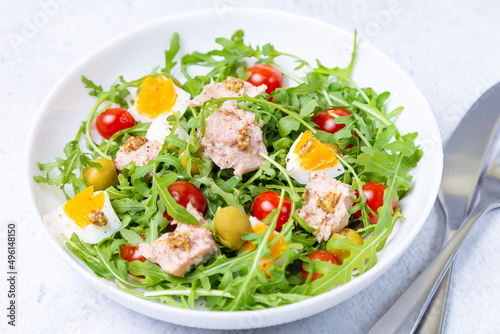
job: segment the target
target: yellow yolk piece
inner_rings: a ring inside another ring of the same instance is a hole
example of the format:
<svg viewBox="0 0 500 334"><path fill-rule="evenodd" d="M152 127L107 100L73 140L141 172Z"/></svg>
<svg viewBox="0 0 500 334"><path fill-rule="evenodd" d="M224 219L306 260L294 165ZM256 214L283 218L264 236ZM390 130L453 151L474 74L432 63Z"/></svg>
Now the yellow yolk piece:
<svg viewBox="0 0 500 334"><path fill-rule="evenodd" d="M270 258L262 257L259 262L259 266L268 278L272 276L268 274L268 270L274 267L273 260L280 256L288 247L283 237L282 237L271 247L270 252ZM268 226L263 223L259 222L252 228L252 233L263 233L267 230ZM250 242L246 242L243 247L243 251L246 252L250 251L256 246ZM268 240L269 241L275 238L277 235L276 233L272 232Z"/></svg>
<svg viewBox="0 0 500 334"><path fill-rule="evenodd" d="M333 149L315 138L310 131L305 131L302 135L294 149L293 153L297 154L298 157L297 162L302 169L310 171L317 171L332 167L338 164L338 160Z"/></svg>
<svg viewBox="0 0 500 334"><path fill-rule="evenodd" d="M177 97L172 79L166 79L162 76L157 76L155 77L147 76L141 85L141 90L137 97L135 107L138 112L143 115L151 118L155 118L159 115L165 112L171 111L171 110L175 104Z"/></svg>
<svg viewBox="0 0 500 334"><path fill-rule="evenodd" d="M67 216L72 220L80 227L83 228L90 224L89 215L92 210L101 211L104 205L105 200L105 196L104 192L100 192L94 196L94 186L89 186L89 187L77 194L64 205L63 209Z"/></svg>

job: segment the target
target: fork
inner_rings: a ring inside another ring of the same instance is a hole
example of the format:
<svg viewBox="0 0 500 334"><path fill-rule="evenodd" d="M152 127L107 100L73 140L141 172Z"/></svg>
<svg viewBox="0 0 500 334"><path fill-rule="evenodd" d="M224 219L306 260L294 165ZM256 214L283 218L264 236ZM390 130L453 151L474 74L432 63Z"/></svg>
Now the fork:
<svg viewBox="0 0 500 334"><path fill-rule="evenodd" d="M414 333L426 309L439 286L464 240L476 224L486 213L500 206L500 150L497 151L493 159L489 164L478 182L479 190L478 196L479 200L476 206L467 217L463 225L458 229L453 237L442 249L428 267L419 276L405 292L391 307L370 329L366 334L395 333Z"/></svg>

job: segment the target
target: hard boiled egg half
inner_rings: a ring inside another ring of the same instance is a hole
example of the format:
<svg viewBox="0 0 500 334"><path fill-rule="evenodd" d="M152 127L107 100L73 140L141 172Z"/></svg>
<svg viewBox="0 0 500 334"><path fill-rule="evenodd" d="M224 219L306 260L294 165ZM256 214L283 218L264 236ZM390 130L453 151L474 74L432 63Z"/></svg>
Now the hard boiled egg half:
<svg viewBox="0 0 500 334"><path fill-rule="evenodd" d="M168 115L160 115L152 122L146 134L146 138L151 141L154 140L162 144L163 144L166 137L171 134L174 125L170 123L167 119ZM175 131L179 138L180 139L186 142L189 142L189 135L185 129L179 124L178 125Z"/></svg>
<svg viewBox="0 0 500 334"><path fill-rule="evenodd" d="M108 194L104 191L94 192L94 187L90 186L76 195L67 202L53 211L44 216L43 220L49 230L56 235L64 234L68 239L75 232L84 243L95 244L107 237L111 236L121 227L121 223L111 205Z"/></svg>
<svg viewBox="0 0 500 334"><path fill-rule="evenodd" d="M140 87L140 91L135 101L134 106L128 110L135 120L145 123L150 123L160 115L166 115L179 112L182 116L187 109L190 98L190 94L185 91L174 84L173 80L160 75L156 76L149 76L145 78Z"/></svg>
<svg viewBox="0 0 500 334"><path fill-rule="evenodd" d="M304 131L293 144L289 152L286 157L286 165L288 174L298 182L302 184L306 184L310 181L310 172L322 171L328 173L333 177L337 177L345 172L344 168L338 160L335 152L336 148L332 145L326 144L316 139L310 131Z"/></svg>

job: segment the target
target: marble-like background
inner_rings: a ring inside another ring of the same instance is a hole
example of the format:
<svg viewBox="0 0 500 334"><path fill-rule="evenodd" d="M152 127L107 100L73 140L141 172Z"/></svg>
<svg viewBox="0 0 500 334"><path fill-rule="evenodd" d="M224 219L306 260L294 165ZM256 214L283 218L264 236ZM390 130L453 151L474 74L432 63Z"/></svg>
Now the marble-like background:
<svg viewBox="0 0 500 334"><path fill-rule="evenodd" d="M82 56L117 35L157 18L201 8L227 8L245 6L278 9L316 18L351 31L357 28L368 40L402 67L418 85L430 103L445 141L471 104L490 86L500 80L500 20L500 2L495 0L471 1L462 0L408 1L374 0L329 1L311 0L248 1L234 0L190 1L129 0L125 1L28 0L22 1L2 0L0 4L0 227L0 266L5 269L5 225L11 220L19 223L19 245L18 326L14 329L6 326L5 310L0 317L1 333L138 333L197 333L212 332L168 324L131 311L96 292L61 259L41 235L38 218L29 210L25 193L22 156L25 148L26 130L42 100L59 77ZM394 266L368 288L338 306L312 317L292 323L269 328L241 331L241 333L364 333L427 265L439 248L443 231L441 208L436 205L419 235ZM460 251L453 279L446 320L445 333L498 333L500 325L500 257L498 253L499 213L491 213L473 233ZM3 274L0 278L0 309L6 305L6 283ZM38 27L30 32L26 30L27 22L37 23ZM22 40L13 40L13 35L22 36ZM44 12L48 14L49 20L42 20Z"/></svg>

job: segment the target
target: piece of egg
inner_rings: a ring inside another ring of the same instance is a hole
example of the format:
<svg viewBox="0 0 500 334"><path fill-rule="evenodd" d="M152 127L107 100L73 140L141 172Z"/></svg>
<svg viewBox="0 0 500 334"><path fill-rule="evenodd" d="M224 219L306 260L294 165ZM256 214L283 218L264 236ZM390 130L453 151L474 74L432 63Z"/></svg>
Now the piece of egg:
<svg viewBox="0 0 500 334"><path fill-rule="evenodd" d="M288 246L284 238L282 236L270 249L270 254L269 258L263 257L259 260L259 265L260 269L264 272L267 277L272 277L268 272L272 267L276 266L280 266L286 261L286 257L281 257L282 253L288 248ZM265 233L268 227L254 216L249 217L250 223L252 227L252 233ZM248 241L243 244L243 245L238 252L239 254L243 254L252 250L255 246L252 242ZM272 240L277 236L277 232L272 232L270 235L268 240Z"/></svg>
<svg viewBox="0 0 500 334"><path fill-rule="evenodd" d="M84 243L95 244L107 237L111 236L121 227L121 223L111 205L108 194L104 191L95 192L92 185L76 195L67 202L43 217L43 220L49 230L56 236L63 234L68 238L75 232ZM93 210L102 213L108 222L103 226L91 223L90 215Z"/></svg>
<svg viewBox="0 0 500 334"><path fill-rule="evenodd" d="M298 182L302 184L306 184L310 181L310 172L322 171L327 173L334 177L343 174L345 170L337 158L335 153L335 149L327 144L323 143L314 137L310 131L304 131L293 144L286 157L286 165L288 174Z"/></svg>
<svg viewBox="0 0 500 334"><path fill-rule="evenodd" d="M179 112L182 117L188 106L190 98L190 94L182 89L176 86L171 78L166 78L163 76L147 76L144 80L140 87L141 89L137 97L133 106L128 110L135 120L145 123L150 123L160 115L166 115Z"/></svg>
<svg viewBox="0 0 500 334"><path fill-rule="evenodd" d="M169 134L170 136L173 126L167 119L168 115L160 115L152 122L146 134L146 138L149 140L154 140L162 144L164 143L164 140ZM184 142L189 142L189 135L185 129L182 126L178 125L175 132L181 140L186 141Z"/></svg>

